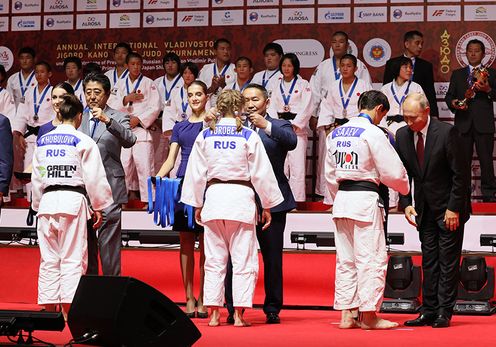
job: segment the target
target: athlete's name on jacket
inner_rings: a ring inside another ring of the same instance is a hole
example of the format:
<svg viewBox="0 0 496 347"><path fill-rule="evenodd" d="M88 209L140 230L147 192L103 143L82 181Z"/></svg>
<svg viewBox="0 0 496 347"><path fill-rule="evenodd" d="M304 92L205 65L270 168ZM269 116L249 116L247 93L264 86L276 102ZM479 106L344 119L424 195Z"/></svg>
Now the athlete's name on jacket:
<svg viewBox="0 0 496 347"><path fill-rule="evenodd" d="M361 135L365 130L364 128L346 126L342 126L337 128L333 131L332 136L333 139L337 137L360 137Z"/></svg>
<svg viewBox="0 0 496 347"><path fill-rule="evenodd" d="M40 146L53 145L64 145L73 146L75 147L81 140L77 137L71 134L47 134L38 139L37 144L40 148Z"/></svg>

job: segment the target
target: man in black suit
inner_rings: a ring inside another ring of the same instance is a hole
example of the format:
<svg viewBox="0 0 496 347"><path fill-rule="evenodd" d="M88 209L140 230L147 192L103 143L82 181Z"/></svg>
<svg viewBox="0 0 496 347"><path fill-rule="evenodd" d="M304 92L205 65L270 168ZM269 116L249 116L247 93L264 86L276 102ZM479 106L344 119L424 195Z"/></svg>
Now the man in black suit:
<svg viewBox="0 0 496 347"><path fill-rule="evenodd" d="M399 129L396 135L396 148L411 178L414 182L414 194L415 206L412 206L412 195L400 196L400 204L409 223L417 228L422 246L423 292L423 303L421 313L418 318L405 322L405 326L419 326L430 325L436 328L449 326L457 295L459 268L465 222L469 219L470 209L470 169L459 147L459 133L455 127L429 116L430 109L427 98L423 94L413 93L406 98L403 105L403 114L408 126Z"/></svg>
<svg viewBox="0 0 496 347"><path fill-rule="evenodd" d="M488 78L480 81L474 80L474 70L480 67L485 53L484 43L475 39L468 42L466 49L466 55L469 65L463 68L454 71L451 77L448 91L445 98L447 105L455 115L455 126L461 134L462 146L467 156L467 160L470 166L472 159L474 142L479 159L481 172L481 190L483 202L495 202L496 184L493 165L493 139L495 131L494 119L493 102L496 98L496 69L486 68L489 74ZM474 87L474 97L465 103L458 103L465 98L465 93L470 87Z"/></svg>
<svg viewBox="0 0 496 347"><path fill-rule="evenodd" d="M435 90L434 86L433 67L431 63L419 57L422 51L424 42L422 33L415 30L404 34L404 56L411 59L414 68L412 80L421 86L430 104L430 113L431 117L439 117ZM401 56L389 59L386 63L383 80L383 85L393 81L395 72L394 66L398 64L398 60L402 57Z"/></svg>
<svg viewBox="0 0 496 347"><path fill-rule="evenodd" d="M12 174L13 164L13 138L10 123L8 118L1 114L0 115L0 210L3 203L4 198L8 193Z"/></svg>
<svg viewBox="0 0 496 347"><path fill-rule="evenodd" d="M269 101L267 90L258 84L249 84L242 92L245 99L245 111L249 114L247 125L256 129L263 143L273 168L280 190L285 200L279 205L271 209L272 220L271 224L267 230L262 231L262 224L257 225L257 235L264 263L264 281L265 297L263 309L266 316L266 324L280 324L279 313L283 304L283 280L282 255L287 212L297 207L287 179L284 173L284 163L287 153L295 148L297 144L297 138L290 122L272 118L266 113ZM232 266L228 266L228 272L226 276L226 300L229 313L228 323L235 322L231 318L234 311L232 304Z"/></svg>

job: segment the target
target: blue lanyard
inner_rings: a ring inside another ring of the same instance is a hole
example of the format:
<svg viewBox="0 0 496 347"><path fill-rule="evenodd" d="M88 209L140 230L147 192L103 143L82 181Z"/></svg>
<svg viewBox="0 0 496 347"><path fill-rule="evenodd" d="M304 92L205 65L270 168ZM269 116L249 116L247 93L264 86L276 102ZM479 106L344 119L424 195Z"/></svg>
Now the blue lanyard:
<svg viewBox="0 0 496 347"><path fill-rule="evenodd" d="M251 79L245 83L243 83L245 84L241 87L240 92L243 92L246 87L251 83ZM233 89L233 90L237 90L236 89L237 82L234 82Z"/></svg>
<svg viewBox="0 0 496 347"><path fill-rule="evenodd" d="M163 84L165 91L165 99L166 103L170 99L172 91L178 82L181 77L180 74L179 74L174 81L170 89L171 90L167 90L166 81L166 76L163 77Z"/></svg>
<svg viewBox="0 0 496 347"><path fill-rule="evenodd" d="M279 70L277 69L268 77L270 78L266 79L266 75L268 70L265 70L263 75L262 82L262 86L265 87L266 87L266 86L270 80Z"/></svg>
<svg viewBox="0 0 496 347"><path fill-rule="evenodd" d="M129 71L128 70L128 69L125 70L120 77L121 78L118 78L117 74L117 70L115 67L113 77L114 86L116 82L117 84L117 80L120 79L122 79L126 77Z"/></svg>
<svg viewBox="0 0 496 347"><path fill-rule="evenodd" d="M3 87L0 86L0 94L3 90Z"/></svg>
<svg viewBox="0 0 496 347"><path fill-rule="evenodd" d="M138 89L141 82L143 78L143 75L140 75L133 89L133 92L136 92ZM126 88L128 96L130 94L129 83L129 78L127 78L126 81Z"/></svg>
<svg viewBox="0 0 496 347"><path fill-rule="evenodd" d="M333 64L334 76L336 81L339 80L341 76L340 71L337 67L336 62L336 58L334 55L332 59Z"/></svg>
<svg viewBox="0 0 496 347"><path fill-rule="evenodd" d="M33 94L34 104L33 103L34 108L34 112L35 116L37 116L41 106L47 93L51 86L48 84L44 89L40 97L40 100L38 104L37 99L37 90L38 88L36 86L33 90Z"/></svg>
<svg viewBox="0 0 496 347"><path fill-rule="evenodd" d="M339 83L339 89L342 105L344 110L346 110L351 99L351 97L356 87L358 80L359 79L355 77L354 81L348 93L346 101L344 99L343 87L342 86L343 80L341 79Z"/></svg>
<svg viewBox="0 0 496 347"><path fill-rule="evenodd" d="M373 123L373 121L369 115L364 113L361 113L357 116L359 117L366 118L372 125Z"/></svg>
<svg viewBox="0 0 496 347"><path fill-rule="evenodd" d="M409 92L409 89L412 82L413 81L409 80L407 87L402 97L401 96L401 100L398 100L396 93L393 86L394 86L394 82L395 81L391 82L391 91L395 100L398 104L401 108L401 106Z"/></svg>
<svg viewBox="0 0 496 347"><path fill-rule="evenodd" d="M281 94L285 105L289 105L290 98L296 83L297 79L297 77L295 77L290 87L290 89L287 96L285 95L283 87L284 80L285 79L281 80L280 87Z"/></svg>
<svg viewBox="0 0 496 347"><path fill-rule="evenodd" d="M23 86L22 73L20 70L18 74L20 87L21 89L21 93L23 97L29 86L29 85L35 74L34 70L29 76L26 83L26 87Z"/></svg>
<svg viewBox="0 0 496 347"><path fill-rule="evenodd" d="M76 92L79 88L81 85L82 81L83 80L79 79L74 88L74 92Z"/></svg>
<svg viewBox="0 0 496 347"><path fill-rule="evenodd" d="M412 75L410 79L411 80L413 80L413 78L415 70L416 59L413 59L412 62Z"/></svg>
<svg viewBox="0 0 496 347"><path fill-rule="evenodd" d="M227 71L228 68L230 64L227 64L222 70L220 74L220 76L224 76ZM217 76L217 67L216 63L214 63L214 67L213 68L214 72L214 76Z"/></svg>
<svg viewBox="0 0 496 347"><path fill-rule="evenodd" d="M184 88L181 88L180 94L181 96L181 105L183 113L185 113L189 105L189 103L187 99L185 104L184 99Z"/></svg>

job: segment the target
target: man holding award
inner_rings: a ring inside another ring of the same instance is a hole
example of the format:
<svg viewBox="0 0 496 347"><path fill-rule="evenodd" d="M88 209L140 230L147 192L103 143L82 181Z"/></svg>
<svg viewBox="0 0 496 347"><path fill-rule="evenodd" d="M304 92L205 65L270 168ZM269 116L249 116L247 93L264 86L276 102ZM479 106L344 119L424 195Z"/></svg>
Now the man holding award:
<svg viewBox="0 0 496 347"><path fill-rule="evenodd" d="M483 66L482 61L485 54L485 45L479 40L475 39L468 42L466 49L466 55L469 65L454 71L451 77L448 91L445 98L446 103L455 116L455 126L461 134L461 145L469 162L471 163L474 143L480 163L481 173L481 189L483 202L495 202L496 184L493 165L493 138L495 133L493 103L496 98L496 70Z"/></svg>

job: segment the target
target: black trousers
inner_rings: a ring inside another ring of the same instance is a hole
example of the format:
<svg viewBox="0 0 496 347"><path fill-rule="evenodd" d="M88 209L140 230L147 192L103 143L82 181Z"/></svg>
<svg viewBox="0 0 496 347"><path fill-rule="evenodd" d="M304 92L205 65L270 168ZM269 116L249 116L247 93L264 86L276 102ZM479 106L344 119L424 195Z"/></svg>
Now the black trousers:
<svg viewBox="0 0 496 347"><path fill-rule="evenodd" d="M479 133L472 127L470 131L460 136L461 142L461 146L470 164L472 160L474 144L479 159L481 175L481 189L483 200L495 198L496 188L496 183L493 164L493 153L494 139L493 141L494 133L486 134Z"/></svg>
<svg viewBox="0 0 496 347"><path fill-rule="evenodd" d="M99 230L99 234L97 239L96 232L92 227L93 222L90 220L88 223L88 263L87 274L98 275L98 254L100 254L103 275L120 276L121 272L121 204L114 204L103 210L103 223Z"/></svg>
<svg viewBox="0 0 496 347"><path fill-rule="evenodd" d="M263 259L264 267L264 280L265 298L263 308L265 314L272 313L280 313L283 303L283 271L282 254L284 239L284 232L286 221L287 211L272 213L272 221L270 227L266 230L262 232L261 227L257 227L257 235ZM225 282L225 296L227 309L230 313L234 313L232 294L232 264L229 259Z"/></svg>
<svg viewBox="0 0 496 347"><path fill-rule="evenodd" d="M441 314L451 318L456 300L459 278L459 271L464 229L463 224L455 231L450 231L439 225L442 221L436 220L426 208L422 222L419 235L421 243L422 253L422 268L423 272L422 295L423 299L422 306L422 313L427 314Z"/></svg>

